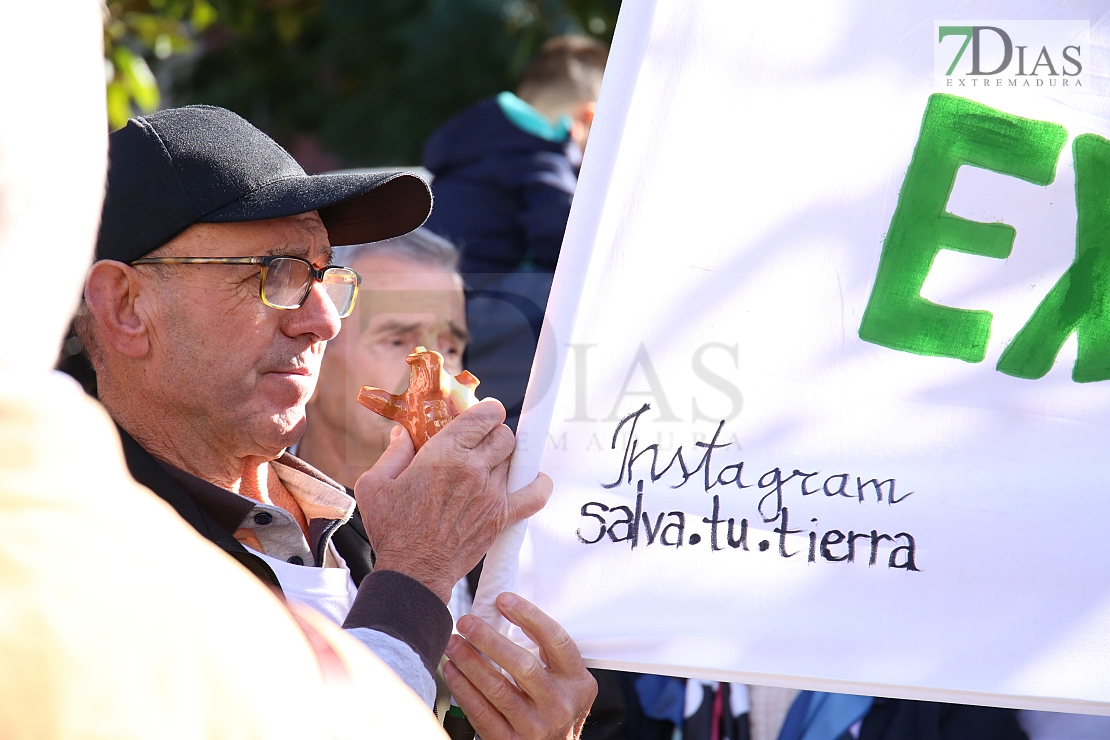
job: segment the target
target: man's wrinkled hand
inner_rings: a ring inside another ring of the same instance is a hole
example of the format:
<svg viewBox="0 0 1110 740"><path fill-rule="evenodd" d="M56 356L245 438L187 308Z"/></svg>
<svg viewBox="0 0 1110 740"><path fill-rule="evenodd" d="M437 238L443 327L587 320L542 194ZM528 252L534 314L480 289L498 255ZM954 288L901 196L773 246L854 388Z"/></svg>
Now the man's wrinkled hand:
<svg viewBox="0 0 1110 740"><path fill-rule="evenodd" d="M508 461L516 443L512 433L503 423L506 411L497 400L485 400L460 414L416 452L409 436L399 427L394 430L391 442L379 461L356 481L355 495L375 556L375 569L399 571L425 584L446 603L456 581L477 565L501 530L541 509L551 493L551 480L544 474L513 495L506 492Z"/></svg>
<svg viewBox="0 0 1110 740"><path fill-rule="evenodd" d="M459 619L457 627L461 635L453 635L447 649L448 662L444 663L444 677L455 700L483 740L577 740L597 693L597 683L586 668L576 645L560 625L526 600L514 594L504 593L497 598L497 607L507 620L520 627L539 648L540 658L514 643L477 617L466 616ZM510 682L496 667L501 666L512 678Z"/></svg>

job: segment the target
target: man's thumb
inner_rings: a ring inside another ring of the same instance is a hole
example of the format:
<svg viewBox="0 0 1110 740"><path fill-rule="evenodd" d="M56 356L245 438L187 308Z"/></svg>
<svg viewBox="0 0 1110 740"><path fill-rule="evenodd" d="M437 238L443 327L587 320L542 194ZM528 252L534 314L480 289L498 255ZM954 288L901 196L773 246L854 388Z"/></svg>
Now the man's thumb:
<svg viewBox="0 0 1110 740"><path fill-rule="evenodd" d="M392 480L397 478L411 463L415 455L415 449L410 436L402 426L398 425L392 429L390 443L379 459L370 470L376 475Z"/></svg>

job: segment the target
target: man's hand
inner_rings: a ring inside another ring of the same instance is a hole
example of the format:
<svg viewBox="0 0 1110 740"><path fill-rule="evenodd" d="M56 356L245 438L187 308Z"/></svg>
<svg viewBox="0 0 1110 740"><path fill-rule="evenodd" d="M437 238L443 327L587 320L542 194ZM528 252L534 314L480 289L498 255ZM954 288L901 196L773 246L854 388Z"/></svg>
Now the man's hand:
<svg viewBox="0 0 1110 740"><path fill-rule="evenodd" d="M560 625L526 600L511 593L502 593L496 600L499 611L512 623L518 625L540 649L540 659L502 635L476 616L464 616L458 620L457 629L464 637L453 635L446 651L449 660L442 669L448 688L482 740L577 740L597 693L597 683L586 668L575 643ZM489 660L505 670L515 682L515 687Z"/></svg>
<svg viewBox="0 0 1110 740"><path fill-rule="evenodd" d="M511 431L502 424L506 412L500 402L486 399L460 414L415 453L410 437L398 426L380 460L355 483L355 496L376 558L375 569L399 571L421 582L447 603L454 583L477 564L503 529L543 508L552 489L550 478L542 474L533 482L511 496L506 493L507 463L516 443Z"/></svg>

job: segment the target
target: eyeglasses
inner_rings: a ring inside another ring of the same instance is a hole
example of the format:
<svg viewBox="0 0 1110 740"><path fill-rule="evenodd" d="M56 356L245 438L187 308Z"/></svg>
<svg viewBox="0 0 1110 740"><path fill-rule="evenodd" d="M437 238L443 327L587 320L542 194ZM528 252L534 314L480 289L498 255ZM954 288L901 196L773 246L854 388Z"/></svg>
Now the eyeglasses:
<svg viewBox="0 0 1110 740"><path fill-rule="evenodd" d="M261 265L260 298L265 305L279 309L296 309L301 307L307 299L314 280L322 283L326 293L339 313L340 318L345 318L352 313L362 277L352 269L340 266L328 266L321 270L317 269L305 259L287 256L265 256L261 257L216 258L171 257L157 258L144 258L133 261L131 265L157 264L178 265L188 264L193 265L213 264L230 265Z"/></svg>

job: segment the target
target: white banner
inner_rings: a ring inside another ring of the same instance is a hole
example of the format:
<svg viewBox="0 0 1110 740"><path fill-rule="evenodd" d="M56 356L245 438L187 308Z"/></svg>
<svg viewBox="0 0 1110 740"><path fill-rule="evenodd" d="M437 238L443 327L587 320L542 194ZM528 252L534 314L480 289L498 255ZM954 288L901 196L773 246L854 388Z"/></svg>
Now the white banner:
<svg viewBox="0 0 1110 740"><path fill-rule="evenodd" d="M1110 425L1110 23L1104 3L922 2L739 3L732 0L641 0L624 4L520 429L513 479L523 483L541 468L555 479L555 497L545 510L499 542L489 559L477 609L489 617L489 594L513 586L565 625L593 666L856 693L1110 714Z"/></svg>

